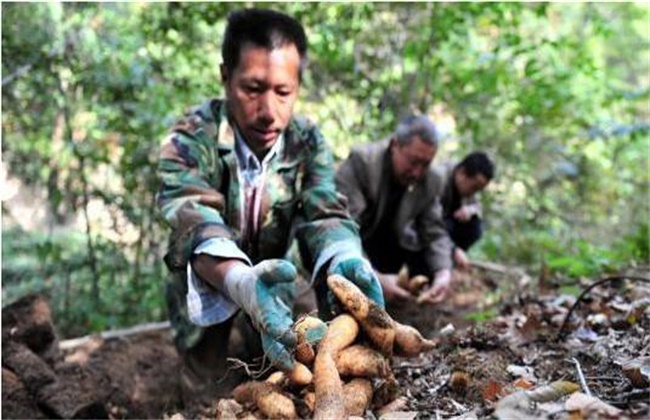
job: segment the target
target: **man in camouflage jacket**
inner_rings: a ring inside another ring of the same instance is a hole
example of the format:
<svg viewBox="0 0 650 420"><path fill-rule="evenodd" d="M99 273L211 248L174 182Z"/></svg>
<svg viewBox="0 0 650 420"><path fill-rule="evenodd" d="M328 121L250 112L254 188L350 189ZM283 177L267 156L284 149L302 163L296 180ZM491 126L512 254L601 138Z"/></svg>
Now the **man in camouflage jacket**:
<svg viewBox="0 0 650 420"><path fill-rule="evenodd" d="M323 280L326 275L337 273L356 283L364 293L383 306L381 288L368 262L363 258L357 227L349 216L344 197L335 190L332 156L317 128L304 119L292 116L306 56L306 38L302 26L292 18L274 11L249 9L230 14L223 44L221 73L226 92L226 100L212 99L190 112L176 124L162 146L158 170L162 185L156 198L163 217L172 229L165 261L172 274L166 293L175 342L183 360L183 384L196 392L213 392L199 386L216 382L226 371L228 339L236 313L245 314L256 330L244 336L244 341L259 340L266 356L280 369L292 369L295 335L290 329L296 270L284 257L293 238L297 239L305 267L313 273L312 280L321 295L327 293Z"/></svg>

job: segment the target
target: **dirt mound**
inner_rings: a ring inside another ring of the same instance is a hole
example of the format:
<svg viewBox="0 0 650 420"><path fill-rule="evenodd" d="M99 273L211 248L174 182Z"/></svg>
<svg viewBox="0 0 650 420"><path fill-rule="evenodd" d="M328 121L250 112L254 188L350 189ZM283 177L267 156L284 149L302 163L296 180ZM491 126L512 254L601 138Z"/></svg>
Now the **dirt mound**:
<svg viewBox="0 0 650 420"><path fill-rule="evenodd" d="M177 379L178 359L167 330L144 333L109 340L105 340L98 336L65 352L60 349L47 301L43 296L30 295L3 309L2 335L3 339L2 366L2 416L7 418L160 418L164 412L179 410L180 405L179 390Z"/></svg>

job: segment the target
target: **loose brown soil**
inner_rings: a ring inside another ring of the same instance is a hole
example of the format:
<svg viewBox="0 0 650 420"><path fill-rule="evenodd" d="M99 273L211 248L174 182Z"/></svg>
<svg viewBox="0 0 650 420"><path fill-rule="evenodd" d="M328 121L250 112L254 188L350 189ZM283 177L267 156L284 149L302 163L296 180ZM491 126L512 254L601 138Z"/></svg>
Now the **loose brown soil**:
<svg viewBox="0 0 650 420"><path fill-rule="evenodd" d="M543 287L521 286L518 278L500 278L500 286L484 272L475 271L471 274L456 274L454 298L435 308L418 306L413 302L389 304L389 311L397 321L415 326L426 336L439 342L436 350L410 359L394 358L392 367L406 403L397 410L409 418L447 418L464 415L468 418L485 418L495 413L499 401L505 396L529 386L538 387L560 379L580 383L574 359L579 363L592 395L622 410L615 418L644 418L650 415L646 364L636 370L641 376L634 381L634 369L623 369L624 362L650 358L650 284L629 281L607 284L595 289L578 304L568 324L566 337L556 340L558 331L576 297L564 295L545 278ZM178 378L179 361L167 329L108 339L95 338L70 350L61 351L47 302L42 296L30 296L3 309L2 330L2 417L7 418L112 418L224 417L225 400L198 411L183 406ZM531 407L527 415L539 418L569 418L559 397L553 409L541 404ZM586 411L576 418L600 418L600 414ZM446 336L440 333L450 322L456 330ZM523 368L530 368L530 376L520 374ZM304 310L314 303L307 297ZM375 418L374 413L368 412L366 418Z"/></svg>

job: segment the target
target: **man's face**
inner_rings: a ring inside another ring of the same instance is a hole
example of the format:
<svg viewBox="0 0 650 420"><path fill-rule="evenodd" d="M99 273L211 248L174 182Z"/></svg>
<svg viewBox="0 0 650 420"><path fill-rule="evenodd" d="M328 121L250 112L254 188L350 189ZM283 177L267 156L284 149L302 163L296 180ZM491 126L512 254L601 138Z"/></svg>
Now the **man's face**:
<svg viewBox="0 0 650 420"><path fill-rule="evenodd" d="M454 172L454 178L456 187L461 197L469 197L486 188L489 182L489 181L481 172L471 177L467 176L465 168L461 167Z"/></svg>
<svg viewBox="0 0 650 420"><path fill-rule="evenodd" d="M421 180L425 175L428 167L436 154L436 147L423 141L419 136L414 136L411 142L405 145L400 145L394 138L391 143L391 156L393 168L393 173L395 177L401 185L407 186Z"/></svg>
<svg viewBox="0 0 650 420"><path fill-rule="evenodd" d="M286 128L292 115L293 107L298 95L299 81L300 57L295 45L291 44L280 48L271 50L248 43L242 47L237 67L229 74L225 66L221 67L222 80L225 86L228 109L241 134L253 152L259 157L263 156L276 142L280 133Z"/></svg>

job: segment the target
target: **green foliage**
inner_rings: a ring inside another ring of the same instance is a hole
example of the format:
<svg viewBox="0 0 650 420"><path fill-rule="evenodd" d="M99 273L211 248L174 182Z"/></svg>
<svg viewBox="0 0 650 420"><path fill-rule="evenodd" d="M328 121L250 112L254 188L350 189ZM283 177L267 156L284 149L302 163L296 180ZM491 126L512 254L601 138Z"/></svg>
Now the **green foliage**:
<svg viewBox="0 0 650 420"><path fill-rule="evenodd" d="M495 260L539 267L544 261L556 271L572 276L589 276L648 259L650 112L650 50L649 7L640 4L562 3L260 3L292 14L304 23L310 42L310 58L297 110L318 122L338 158L345 157L353 144L377 140L389 134L402 116L412 112L427 113L440 123L447 136L437 159L458 158L470 150L483 149L495 155L498 176L483 197L487 225L486 236L474 254ZM228 11L255 3L2 3L2 153L10 175L42 192L47 221L27 232L8 231L9 224L3 218L3 295L9 300L29 290L49 291L55 301L55 315L65 319L67 334L162 318L165 309L158 289L165 272L162 262L166 234L159 224L154 206L156 149L171 123L189 106L223 93L218 74L221 39ZM59 238L58 227L86 226Z"/></svg>
<svg viewBox="0 0 650 420"><path fill-rule="evenodd" d="M612 270L614 262L618 262L618 257L617 252L611 249L600 248L584 241L580 240L575 242L575 252L568 256L566 251L561 255L552 256L548 257L548 265L551 270L556 270L564 272L571 277L589 277L596 276L600 273Z"/></svg>
<svg viewBox="0 0 650 420"><path fill-rule="evenodd" d="M466 314L465 317L466 320L474 322L479 323L485 322L493 319L500 313L494 308L488 308L488 309L471 313Z"/></svg>
<svg viewBox="0 0 650 420"><path fill-rule="evenodd" d="M564 294L575 296L579 296L582 292L583 288L578 285L574 284L570 285L562 285L558 290L559 293Z"/></svg>
<svg viewBox="0 0 650 420"><path fill-rule="evenodd" d="M9 304L28 292L39 292L47 295L57 319L57 327L67 336L74 336L119 326L139 323L142 319L161 320L165 315L160 274L148 269L141 273L137 285L132 283L130 262L124 252L113 243L97 237L96 250L99 263L98 270L103 297L101 304L97 306L92 300L78 297L89 295L93 274L89 269L85 237L82 233L71 231L48 235L37 232L26 232L16 228L3 230L2 269L3 286L2 293L3 304Z"/></svg>
<svg viewBox="0 0 650 420"><path fill-rule="evenodd" d="M649 244L650 240L650 235L647 222L641 224L635 232L624 236L617 240L602 244L591 242L567 234L564 238L551 234L547 231L533 231L517 236L518 240L503 242L500 235L493 235L486 238L481 246L479 253L490 259L494 259L501 254L509 254L510 260L535 267L545 264L554 272L571 278L588 277L596 277L609 272L614 272L630 265L641 264L650 260Z"/></svg>

